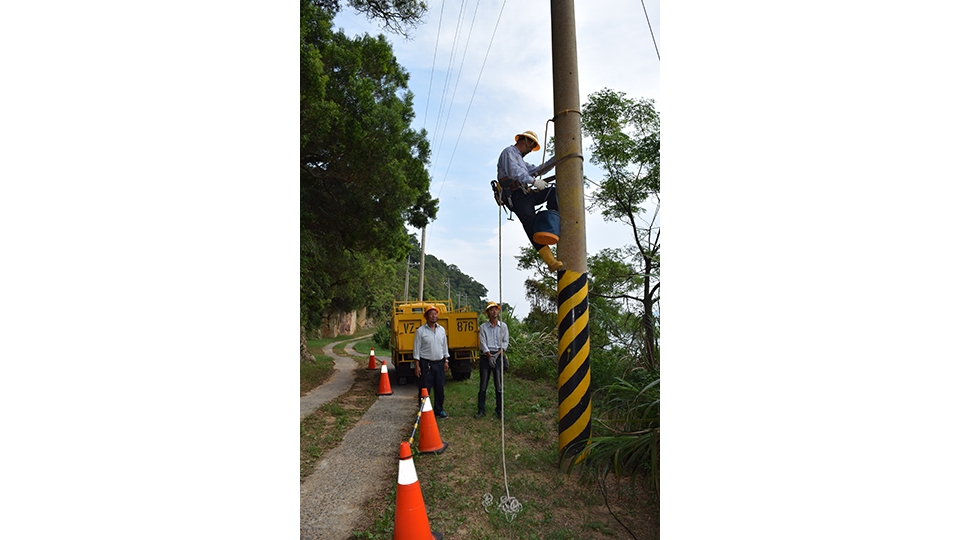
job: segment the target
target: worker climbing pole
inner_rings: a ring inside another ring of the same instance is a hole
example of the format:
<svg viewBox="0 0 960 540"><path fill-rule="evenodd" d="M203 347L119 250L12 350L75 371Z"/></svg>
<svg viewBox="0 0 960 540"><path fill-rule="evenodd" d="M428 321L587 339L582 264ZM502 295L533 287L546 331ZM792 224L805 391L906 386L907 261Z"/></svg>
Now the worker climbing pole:
<svg viewBox="0 0 960 540"><path fill-rule="evenodd" d="M559 368L558 382L559 426L559 458L561 467L569 466L583 449L591 434L590 351L587 280L585 214L581 128L574 0L551 0L551 14L556 156L577 155L580 159L565 159L556 166L556 187L558 192L561 234L558 243L557 258L565 263L558 276Z"/></svg>

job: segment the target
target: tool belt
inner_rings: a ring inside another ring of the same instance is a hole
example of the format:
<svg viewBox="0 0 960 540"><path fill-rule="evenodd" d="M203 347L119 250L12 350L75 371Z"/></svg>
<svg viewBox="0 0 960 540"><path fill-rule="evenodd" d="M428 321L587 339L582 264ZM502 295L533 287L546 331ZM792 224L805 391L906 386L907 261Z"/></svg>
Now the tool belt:
<svg viewBox="0 0 960 540"><path fill-rule="evenodd" d="M517 190L523 191L526 195L527 191L518 181L505 178L491 181L491 185L496 203L500 206L504 206L513 212L512 193Z"/></svg>

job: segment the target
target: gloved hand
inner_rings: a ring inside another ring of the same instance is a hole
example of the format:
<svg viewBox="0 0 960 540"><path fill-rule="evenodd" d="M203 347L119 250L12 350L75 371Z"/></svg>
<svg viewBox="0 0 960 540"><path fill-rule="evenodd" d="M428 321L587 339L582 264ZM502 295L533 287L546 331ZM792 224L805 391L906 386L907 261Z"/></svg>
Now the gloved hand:
<svg viewBox="0 0 960 540"><path fill-rule="evenodd" d="M533 184L534 188L537 190L542 190L546 189L547 185L542 179L536 179Z"/></svg>
<svg viewBox="0 0 960 540"><path fill-rule="evenodd" d="M488 357L489 364L492 369L496 369L496 364L497 356L490 354Z"/></svg>

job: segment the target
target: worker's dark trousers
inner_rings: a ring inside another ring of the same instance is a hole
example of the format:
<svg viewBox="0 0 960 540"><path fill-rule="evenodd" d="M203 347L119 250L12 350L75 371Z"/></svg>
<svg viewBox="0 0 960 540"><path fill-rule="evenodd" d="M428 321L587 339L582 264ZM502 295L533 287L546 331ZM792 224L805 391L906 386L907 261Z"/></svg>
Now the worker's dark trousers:
<svg viewBox="0 0 960 540"><path fill-rule="evenodd" d="M496 368L491 368L488 358L481 357L479 361L480 377L480 387L478 397L478 413L486 413L485 407L488 384L492 372L494 381L496 405L496 413L498 417L502 414L502 381L501 368L502 356L497 356Z"/></svg>
<svg viewBox="0 0 960 540"><path fill-rule="evenodd" d="M419 382L419 388L433 389L434 393L434 398L432 402L432 406L435 411L439 412L444 410L444 388L445 380L444 361L433 362L421 359L420 362L421 376Z"/></svg>
<svg viewBox="0 0 960 540"><path fill-rule="evenodd" d="M514 190L511 196L513 211L520 220L527 235L528 239L536 250L538 251L544 246L533 241L533 234L536 232L534 228L536 216L536 206L547 202L547 210L559 210L558 205L558 197L554 186L552 186L542 191L531 191L529 195L525 195L521 190Z"/></svg>

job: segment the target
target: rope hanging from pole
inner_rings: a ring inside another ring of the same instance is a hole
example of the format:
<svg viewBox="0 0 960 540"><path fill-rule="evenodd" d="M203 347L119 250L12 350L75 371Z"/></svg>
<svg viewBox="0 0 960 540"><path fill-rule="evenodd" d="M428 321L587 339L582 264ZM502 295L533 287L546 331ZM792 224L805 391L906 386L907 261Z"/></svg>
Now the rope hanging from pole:
<svg viewBox="0 0 960 540"><path fill-rule="evenodd" d="M505 422L506 394L503 373L504 358L501 358L499 364L501 387L501 455L506 495L501 496L499 502L496 507L506 516L507 520L512 522L522 510L522 504L515 498L510 495L506 469L505 446ZM498 208L498 265L499 287L499 305L502 305L502 218ZM494 502L494 496L488 492L483 495L481 502L485 512L490 513L490 508Z"/></svg>

